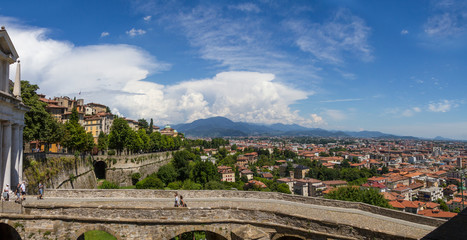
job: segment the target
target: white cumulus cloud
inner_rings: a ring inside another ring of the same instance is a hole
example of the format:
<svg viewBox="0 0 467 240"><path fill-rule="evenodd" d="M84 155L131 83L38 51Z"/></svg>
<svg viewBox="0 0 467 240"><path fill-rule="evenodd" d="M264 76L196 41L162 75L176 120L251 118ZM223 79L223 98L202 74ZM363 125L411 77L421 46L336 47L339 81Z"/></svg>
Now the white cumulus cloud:
<svg viewBox="0 0 467 240"><path fill-rule="evenodd" d="M296 123L308 126L315 126L326 124L321 117L315 114L305 117L300 116L298 111L291 109L291 105L307 98L311 93L290 87L276 80L275 75L268 73L237 71L221 72L210 78L190 80L169 85L164 85L145 80L149 74L170 69L170 64L159 61L142 49L134 46L122 44L111 44L76 46L69 42L54 40L47 36L48 30L43 28L29 27L8 23L7 29L22 61L22 78L40 86L39 92L51 97L56 96L64 96L84 98L85 102L98 102L109 106L115 113L132 118L152 118L159 124L187 122L213 116L224 116L236 121L242 121L258 123ZM12 80L15 71L13 66L11 73Z"/></svg>
<svg viewBox="0 0 467 240"><path fill-rule="evenodd" d="M110 35L110 33L108 32L102 32L101 35L101 37L105 37Z"/></svg>
<svg viewBox="0 0 467 240"><path fill-rule="evenodd" d="M153 16L147 15L149 16L145 16L143 19L146 21L150 21L152 17Z"/></svg>

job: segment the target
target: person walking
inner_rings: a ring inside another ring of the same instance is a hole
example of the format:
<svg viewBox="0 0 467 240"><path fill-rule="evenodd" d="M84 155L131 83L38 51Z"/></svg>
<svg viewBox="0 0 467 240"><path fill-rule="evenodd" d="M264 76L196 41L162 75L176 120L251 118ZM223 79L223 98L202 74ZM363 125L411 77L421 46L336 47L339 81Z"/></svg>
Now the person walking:
<svg viewBox="0 0 467 240"><path fill-rule="evenodd" d="M175 200L174 207L179 207L179 198L178 193L175 193Z"/></svg>
<svg viewBox="0 0 467 240"><path fill-rule="evenodd" d="M15 193L16 197L17 197L15 201L16 203L20 203L21 197L20 198L21 189L21 185L22 184L18 183L16 189L15 188Z"/></svg>
<svg viewBox="0 0 467 240"><path fill-rule="evenodd" d="M180 195L180 207L187 207L187 206L184 200L183 201L183 197L184 196Z"/></svg>
<svg viewBox="0 0 467 240"><path fill-rule="evenodd" d="M43 199L44 186L40 180L38 187L39 191L39 194L38 199Z"/></svg>
<svg viewBox="0 0 467 240"><path fill-rule="evenodd" d="M6 184L6 185L3 192L3 197L4 201L9 201L9 184Z"/></svg>
<svg viewBox="0 0 467 240"><path fill-rule="evenodd" d="M26 188L25 181L23 181L20 187L22 199L20 200L24 201L22 200L26 200L26 196L25 198L26 192Z"/></svg>

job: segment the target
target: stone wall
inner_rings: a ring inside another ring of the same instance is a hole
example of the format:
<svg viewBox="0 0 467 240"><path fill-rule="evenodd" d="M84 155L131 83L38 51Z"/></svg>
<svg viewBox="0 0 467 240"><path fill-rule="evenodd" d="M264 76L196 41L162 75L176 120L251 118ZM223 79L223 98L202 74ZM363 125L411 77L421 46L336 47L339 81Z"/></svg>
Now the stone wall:
<svg viewBox="0 0 467 240"><path fill-rule="evenodd" d="M30 154L26 155L26 161L35 161L36 166L34 170L39 172L36 174L25 174L25 179L28 184L27 190L31 194L37 194L37 184L42 174L47 173L47 174L41 177L49 180L45 181L46 188L71 189L93 189L97 187L97 183L92 164L92 156L81 156L76 159L74 155L64 154L42 154ZM48 161L53 158L55 161ZM33 166L29 166L31 169Z"/></svg>
<svg viewBox="0 0 467 240"><path fill-rule="evenodd" d="M172 152L160 152L158 153L154 153L133 155L111 156L99 156L94 159L97 161L102 161L106 162L107 166L106 173L106 180L117 184L120 186L128 186L132 185L132 181L131 176L134 173L140 173L142 179L151 174L158 171L160 167L170 162L172 158Z"/></svg>
<svg viewBox="0 0 467 240"><path fill-rule="evenodd" d="M99 189L95 190L79 189L73 190L46 190L46 197L75 198L73 199L86 198L115 198L120 199L143 198L165 198L169 199L173 198L174 194L178 193L182 195L187 199L198 199L232 198L273 199L300 203L334 207L356 209L380 215L403 220L415 223L437 227L446 222L445 220L437 219L390 209L375 206L363 203L343 201L320 198L308 197L272 192L238 191L216 190L177 190L136 190L132 189L110 190L103 190Z"/></svg>

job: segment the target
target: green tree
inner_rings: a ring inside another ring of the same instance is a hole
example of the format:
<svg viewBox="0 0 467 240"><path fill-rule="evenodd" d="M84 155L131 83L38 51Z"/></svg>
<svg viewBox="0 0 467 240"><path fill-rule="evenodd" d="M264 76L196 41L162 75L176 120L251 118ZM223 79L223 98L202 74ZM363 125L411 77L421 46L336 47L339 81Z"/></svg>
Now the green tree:
<svg viewBox="0 0 467 240"><path fill-rule="evenodd" d="M190 169L189 162L189 161L193 161L196 159L196 155L186 150L182 150L182 151L175 152L173 156L173 164L177 172L177 179L183 181L189 178Z"/></svg>
<svg viewBox="0 0 467 240"><path fill-rule="evenodd" d="M381 194L376 190L371 188L369 189L361 189L358 187L354 187L351 186L347 187L341 187L334 190L325 196L326 198L340 200L357 202L361 202L373 205L382 207L391 208L389 204L387 199L384 198L382 194Z"/></svg>
<svg viewBox="0 0 467 240"><path fill-rule="evenodd" d="M128 136L132 130L131 129L128 124L128 123L125 119L117 117L113 122L109 135L109 148L117 150L118 154L122 154L121 153L124 149L126 145L128 140Z"/></svg>
<svg viewBox="0 0 467 240"><path fill-rule="evenodd" d="M46 151L47 153L50 144L55 143L61 143L65 135L65 125L57 121L49 114L46 123L44 131L44 138L42 139L46 144Z"/></svg>
<svg viewBox="0 0 467 240"><path fill-rule="evenodd" d="M176 181L177 177L177 172L174 167L173 164L169 163L159 168L159 169L156 175L160 179L167 185L169 185L169 183Z"/></svg>
<svg viewBox="0 0 467 240"><path fill-rule="evenodd" d="M136 183L136 188L139 189L162 189L164 188L164 184L161 179L157 178L155 174L151 174L151 175Z"/></svg>
<svg viewBox="0 0 467 240"><path fill-rule="evenodd" d="M130 129L128 132L127 140L125 146L127 149L133 153L137 153L141 150L143 146L143 142L137 132Z"/></svg>
<svg viewBox="0 0 467 240"><path fill-rule="evenodd" d="M152 132L149 137L150 137L151 141L151 144L150 149L153 151L160 151L162 149L161 144L162 134L161 136L160 132L155 131L157 132Z"/></svg>
<svg viewBox="0 0 467 240"><path fill-rule="evenodd" d="M183 184L182 189L187 190L202 190L202 185L194 182L189 179L188 179L183 182Z"/></svg>
<svg viewBox="0 0 467 240"><path fill-rule="evenodd" d="M97 146L99 151L103 151L107 150L108 146L108 135L106 134L102 131L99 133L98 140L98 146Z"/></svg>
<svg viewBox="0 0 467 240"><path fill-rule="evenodd" d="M139 119L138 121L138 125L139 129L143 129L147 130L148 128L148 124L147 120L142 118L143 119Z"/></svg>
<svg viewBox="0 0 467 240"><path fill-rule="evenodd" d="M389 173L389 170L387 166L383 166L382 169L381 174L384 174Z"/></svg>
<svg viewBox="0 0 467 240"><path fill-rule="evenodd" d="M440 206L439 208L444 211L449 211L449 209L446 203L443 199L438 199L437 201L440 205Z"/></svg>
<svg viewBox="0 0 467 240"><path fill-rule="evenodd" d="M144 152L149 152L151 149L151 140L147 133L145 129L139 129L137 133L138 133L139 138L141 139L142 145L141 147Z"/></svg>
<svg viewBox="0 0 467 240"><path fill-rule="evenodd" d="M205 161L197 161L194 166L192 170L192 174L191 175L194 182L204 185L209 181L218 180L217 170L215 166L209 161L203 162Z"/></svg>
<svg viewBox="0 0 467 240"><path fill-rule="evenodd" d="M47 143L55 143L60 142L63 138L65 130L64 126L56 121L46 110L47 104L39 100L39 97L36 92L39 88L38 85L30 84L29 81L21 81L21 95L23 102L31 109L25 113L24 122L25 120L25 126L23 130L23 138L24 142L29 142L33 140L37 140L44 141Z"/></svg>
<svg viewBox="0 0 467 240"><path fill-rule="evenodd" d="M85 130L79 123L79 116L76 108L73 108L71 116L69 121L65 123L65 134L63 139L63 145L67 148L69 152L82 151L88 151L90 146L89 137ZM92 134L91 137L92 139Z"/></svg>
<svg viewBox="0 0 467 240"><path fill-rule="evenodd" d="M149 135L150 134L153 132L153 128L154 124L153 125L153 120L151 117L148 131Z"/></svg>

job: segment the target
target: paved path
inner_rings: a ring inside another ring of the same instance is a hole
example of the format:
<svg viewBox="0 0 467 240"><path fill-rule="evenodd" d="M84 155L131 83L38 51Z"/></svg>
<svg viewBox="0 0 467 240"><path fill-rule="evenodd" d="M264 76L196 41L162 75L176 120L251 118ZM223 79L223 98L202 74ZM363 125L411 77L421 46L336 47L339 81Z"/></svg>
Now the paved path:
<svg viewBox="0 0 467 240"><path fill-rule="evenodd" d="M411 222L380 215L356 209L342 208L308 204L271 199L231 198L186 198L185 200L190 208L229 207L234 208L240 207L244 209L274 211L282 213L300 216L314 220L320 221L331 222L366 229L377 232L382 232L412 238L420 238L437 228L435 227ZM144 198L118 199L120 198L91 198L81 199L59 198L47 198L43 200L37 200L30 197L24 205L37 204L46 206L64 204L81 207L88 206L128 207L167 208L173 207L173 199L163 198L152 199Z"/></svg>

